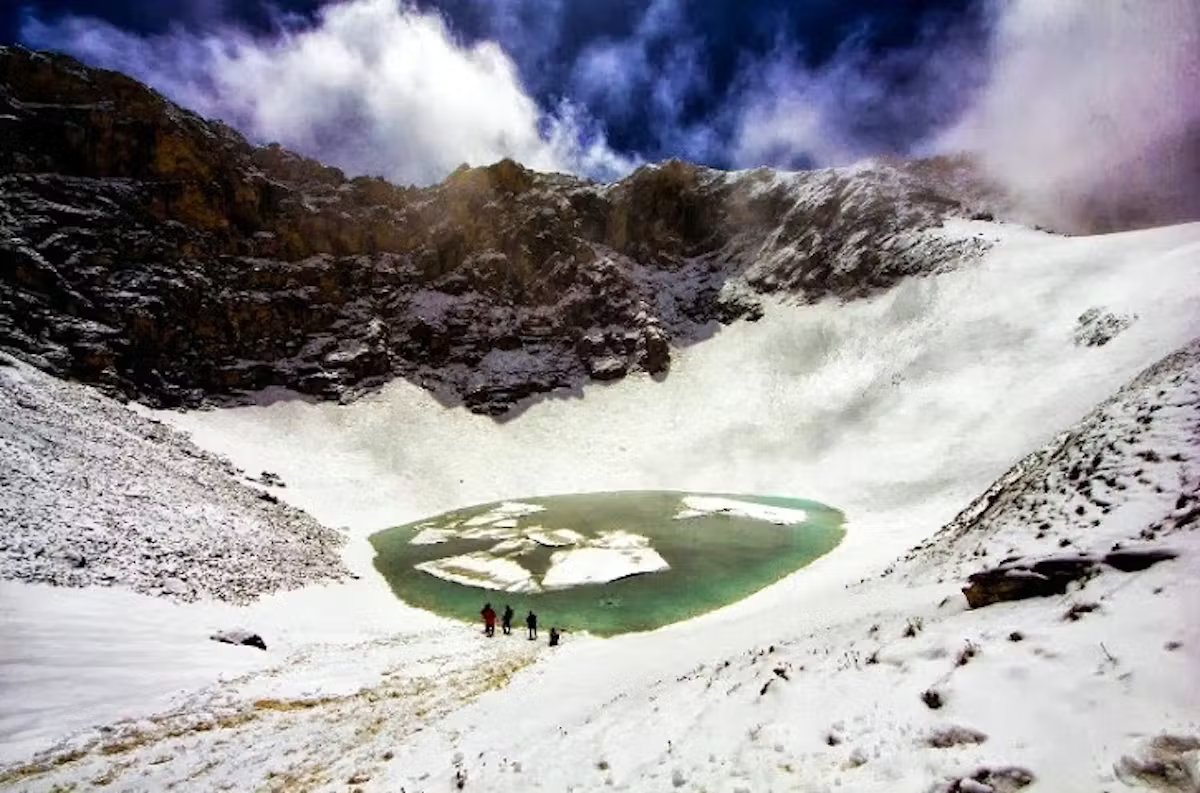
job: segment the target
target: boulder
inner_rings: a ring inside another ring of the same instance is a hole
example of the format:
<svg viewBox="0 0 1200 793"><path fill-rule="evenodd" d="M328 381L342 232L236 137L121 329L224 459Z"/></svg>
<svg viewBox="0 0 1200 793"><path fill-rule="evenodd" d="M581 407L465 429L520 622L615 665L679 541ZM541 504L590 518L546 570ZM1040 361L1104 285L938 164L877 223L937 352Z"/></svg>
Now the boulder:
<svg viewBox="0 0 1200 793"><path fill-rule="evenodd" d="M1024 768L1014 767L990 768L985 767L977 770L973 775L956 780L944 789L947 793L1013 793L1032 784L1035 780L1034 774Z"/></svg>
<svg viewBox="0 0 1200 793"><path fill-rule="evenodd" d="M1163 734L1151 739L1139 754L1123 756L1114 766L1117 777L1126 785L1182 793L1190 793L1200 789L1200 737Z"/></svg>
<svg viewBox="0 0 1200 793"><path fill-rule="evenodd" d="M239 629L233 630L219 631L211 635L210 639L222 643L253 647L266 651L267 647L264 640L258 634Z"/></svg>
<svg viewBox="0 0 1200 793"><path fill-rule="evenodd" d="M660 374L668 369L670 361L670 350L667 336L659 326L649 325L642 329L640 343L637 354L639 365L647 372L651 374Z"/></svg>
<svg viewBox="0 0 1200 793"><path fill-rule="evenodd" d="M1103 559L1104 563L1123 572L1134 572L1143 570L1160 562L1176 558L1177 554L1171 550L1159 548L1145 548L1141 549L1122 549L1113 551L1105 555Z"/></svg>
<svg viewBox="0 0 1200 793"><path fill-rule="evenodd" d="M1095 560L1087 556L1059 556L1033 561L1019 560L973 574L968 577L968 584L962 590L971 608L979 608L996 603L1064 594L1070 583L1089 576L1095 568Z"/></svg>
<svg viewBox="0 0 1200 793"><path fill-rule="evenodd" d="M1099 347L1105 345L1131 325L1138 317L1134 315L1125 315L1106 312L1097 306L1089 309L1079 316L1074 334L1074 341L1077 346Z"/></svg>
<svg viewBox="0 0 1200 793"><path fill-rule="evenodd" d="M623 378L627 373L628 365L624 359L614 355L609 355L587 361L588 370L591 377L597 380L613 380Z"/></svg>

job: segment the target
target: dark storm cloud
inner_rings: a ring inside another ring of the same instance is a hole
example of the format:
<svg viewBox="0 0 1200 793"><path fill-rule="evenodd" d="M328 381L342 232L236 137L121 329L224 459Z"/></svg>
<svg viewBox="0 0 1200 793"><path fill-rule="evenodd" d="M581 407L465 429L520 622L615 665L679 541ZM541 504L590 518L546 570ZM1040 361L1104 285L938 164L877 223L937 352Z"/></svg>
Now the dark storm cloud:
<svg viewBox="0 0 1200 793"><path fill-rule="evenodd" d="M256 139L273 139L356 172L380 173L402 181L434 181L463 160L477 164L510 155L535 166L613 177L642 161L677 156L723 167L806 167L846 163L868 156L969 150L1039 217L1073 229L1124 224L1131 205L1150 207L1147 219L1191 217L1200 212L1197 144L1200 139L1200 21L1194 0L928 0L708 0L345 0L337 4L216 2L100 3L87 0L42 0L23 9L0 12L4 35L132 73L200 112L228 120Z"/></svg>
<svg viewBox="0 0 1200 793"><path fill-rule="evenodd" d="M380 174L396 181L426 183L438 180L460 163L485 164L509 156L541 170L563 170L610 177L627 171L633 164L606 145L603 130L581 109L563 100L546 110L524 89L515 65L500 46L490 41L463 42L456 38L443 17L388 0L352 0L322 7L312 19L280 18L276 29L256 33L227 22L205 32L172 27L162 33L139 36L91 18L67 17L46 24L31 16L22 27L23 38L36 46L62 48L89 62L101 64L139 77L181 103L208 116L224 119L258 141L276 141L357 174Z"/></svg>
<svg viewBox="0 0 1200 793"><path fill-rule="evenodd" d="M783 59L809 69L819 69L843 52L849 39L866 55L903 51L937 25L966 27L968 21L982 18L979 0L810 0L608 0L604 2L573 2L569 0L417 0L413 8L442 15L453 37L464 45L495 41L516 64L522 86L542 107L553 108L564 100L584 107L599 122L614 150L651 159L680 156L724 166L733 164L727 145L736 128L736 103L756 72L775 69ZM197 33L236 29L249 33L274 33L299 20L317 20L320 0L281 0L277 3L227 0L163 0L155 3L88 0L35 0L22 8L25 15L50 24L67 16L95 18L125 33L161 35L182 29ZM900 150L927 134L922 116L899 123L858 106L849 116L888 150ZM22 12L14 5L2 21L7 39L19 38ZM894 78L881 73L875 83L885 91ZM894 86L901 91L909 75L897 72Z"/></svg>
<svg viewBox="0 0 1200 793"><path fill-rule="evenodd" d="M875 68L871 80L877 90L912 95L915 89L937 91L931 71L922 71L913 52L926 38L942 35L972 42L981 51L987 42L985 3L960 0L905 2L901 0L792 2L776 0L711 1L683 0L627 0L608 3L571 3L560 0L500 0L490 3L465 0L438 3L467 37L496 39L519 64L526 83L542 101L568 94L603 120L611 145L652 158L682 156L722 165L732 164L724 144L736 130L733 114L748 83L785 60L806 71L831 69L852 50L863 61L879 57L887 68ZM928 113L897 119L884 108L862 104L846 109L857 130L888 150L900 151L929 133ZM947 73L944 77L952 87L963 82L964 73Z"/></svg>

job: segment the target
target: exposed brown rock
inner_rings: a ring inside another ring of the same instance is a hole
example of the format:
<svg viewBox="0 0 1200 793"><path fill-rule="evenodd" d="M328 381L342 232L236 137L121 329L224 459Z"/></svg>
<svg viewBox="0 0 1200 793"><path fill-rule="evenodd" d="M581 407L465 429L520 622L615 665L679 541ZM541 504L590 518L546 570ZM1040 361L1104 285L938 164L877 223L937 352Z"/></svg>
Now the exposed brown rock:
<svg viewBox="0 0 1200 793"><path fill-rule="evenodd" d="M1019 560L972 574L968 578L968 584L962 590L971 608L979 608L1001 602L1064 594L1071 582L1083 579L1092 573L1096 562L1092 558L1084 556L1071 557L1055 557L1029 562Z"/></svg>
<svg viewBox="0 0 1200 793"><path fill-rule="evenodd" d="M1194 793L1200 789L1200 737L1163 734L1150 740L1139 755L1125 755L1113 766L1119 779L1127 785L1180 793Z"/></svg>
<svg viewBox="0 0 1200 793"><path fill-rule="evenodd" d="M804 300L865 295L907 276L939 271L980 250L983 243L921 236L949 215L967 217L979 208L952 188L969 169L964 162L883 163L866 168L782 176L766 170L731 175L675 161L643 168L609 187L565 175L535 173L508 159L483 168L462 167L433 188L397 187L377 178L353 177L273 145L256 148L224 124L205 121L123 75L86 67L67 57L0 47L0 346L47 370L160 406L202 404L275 384L323 398L344 399L401 375L480 412L500 414L524 397L598 378L668 370L671 344L690 344L705 324L761 316L754 291L784 291Z"/></svg>

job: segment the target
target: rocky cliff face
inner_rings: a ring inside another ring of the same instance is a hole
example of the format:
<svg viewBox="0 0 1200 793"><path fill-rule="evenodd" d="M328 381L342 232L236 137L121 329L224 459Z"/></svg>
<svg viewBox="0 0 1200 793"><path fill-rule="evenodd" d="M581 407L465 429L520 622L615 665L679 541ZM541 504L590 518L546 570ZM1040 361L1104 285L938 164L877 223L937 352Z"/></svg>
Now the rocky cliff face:
<svg viewBox="0 0 1200 793"><path fill-rule="evenodd" d="M88 68L66 57L0 47L0 346L39 366L157 406L197 405L277 384L322 398L347 398L396 376L412 378L445 399L491 415L504 413L523 397L635 371L666 372L673 345L686 344L708 323L757 318L756 293L781 292L806 300L860 297L907 276L938 271L977 251L979 242L936 232L944 218L976 214L983 201L962 186L971 183L968 164L944 159L788 174L764 170L726 173L677 162L641 168L616 184L601 185L566 175L533 173L508 160L483 168L461 168L436 187L417 189L345 174L275 146L255 147L223 124L203 120L121 74Z"/></svg>

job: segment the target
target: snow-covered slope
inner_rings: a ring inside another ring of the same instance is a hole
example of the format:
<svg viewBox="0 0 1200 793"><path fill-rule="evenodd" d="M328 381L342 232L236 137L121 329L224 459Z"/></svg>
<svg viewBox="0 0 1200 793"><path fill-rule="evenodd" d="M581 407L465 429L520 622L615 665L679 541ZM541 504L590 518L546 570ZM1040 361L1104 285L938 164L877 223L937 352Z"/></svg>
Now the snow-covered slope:
<svg viewBox="0 0 1200 793"><path fill-rule="evenodd" d="M931 574L958 580L981 566L1021 558L1090 556L1098 559L1115 551L1135 552L1144 548L1169 548L1177 533L1200 529L1200 339L1150 367L1073 427L1018 463L950 523L915 549L901 567L907 577L926 578Z"/></svg>
<svg viewBox="0 0 1200 793"><path fill-rule="evenodd" d="M344 538L266 492L242 483L231 463L200 449L173 429L136 414L89 388L60 381L0 352L0 568L0 577L65 585L125 585L138 591L190 600L209 597L241 603L262 594L346 576L337 551Z"/></svg>
<svg viewBox="0 0 1200 793"><path fill-rule="evenodd" d="M249 470L278 470L289 484L286 497L329 525L347 525L358 534L471 504L566 492L647 488L776 494L813 498L846 511L853 530L839 554L866 554L883 564L946 522L1017 460L1084 415L1147 364L1200 335L1200 224L1093 238L1065 238L995 224L967 223L946 230L957 236L985 235L998 244L972 268L904 282L876 298L798 307L774 303L761 321L722 328L709 342L682 350L670 375L660 382L648 377L553 394L504 424L460 410L445 410L423 390L400 380L352 405L317 404L270 394L261 407L160 415ZM1075 343L1080 316L1093 308L1138 319L1101 347Z"/></svg>
<svg viewBox="0 0 1200 793"><path fill-rule="evenodd" d="M966 514L898 575L870 579L829 595L836 603L798 599L784 609L750 618L737 653L713 628L664 632L676 641L629 641L621 660L657 651L671 659L633 685L616 683L606 670L618 654L578 653L516 680L512 696L497 695L464 710L405 747L379 787L419 788L423 774L448 775L446 757L457 751L469 758L472 777L487 791L667 789L722 791L804 790L1005 792L1023 788L1060 793L1131 789L1195 791L1200 783L1200 534L1195 517L1200 341L1156 366L1070 430L1072 455L1058 439L1002 477L992 493L993 514ZM969 609L958 590L962 576L1000 559L975 550L981 544L1036 554L1035 533L1044 517L1047 550L1072 537L1081 545L1121 538L1146 547L1150 535L1164 534L1177 557L1136 573L1106 568L1055 597ZM1095 445L1105 449L1103 470L1153 482L1127 505L1078 522L1074 467L1091 459ZM1160 449L1163 460L1147 461L1142 451ZM1036 514L1020 514L1018 505L1025 504L1039 504Z"/></svg>
<svg viewBox="0 0 1200 793"><path fill-rule="evenodd" d="M171 635L189 691L162 706L169 680L143 684L144 709L127 702L115 731L85 731L31 762L34 752L84 724L114 720L107 700L130 691L130 684L80 686L91 695L60 732L44 726L61 711L42 708L36 693L57 682L67 651L80 660L100 651L85 637L4 648L0 696L21 701L26 724L0 720L5 740L22 739L0 784L20 791L106 784L108 790L211 789L447 790L464 777L466 790L927 791L1115 791L1161 767L1176 775L1168 790L1185 790L1200 722L1197 536L1176 500L1195 491L1196 347L1188 347L1113 396L1147 366L1200 338L1200 224L1103 237L1067 239L986 223L946 231L985 234L995 245L977 266L916 280L853 304L771 305L761 322L734 326L683 352L666 381L637 378L539 402L506 424L440 406L418 387L399 382L348 407L264 399L263 406L166 416L248 470L278 470L290 486L278 494L328 524L351 527L346 559L354 570L371 573L365 532L467 504L558 492L637 487L810 496L846 511L848 534L839 549L768 590L713 614L651 633L601 640L572 635L554 652L502 637L487 645L473 630L407 611L370 575L352 584L304 590L237 613L273 647L260 662L237 667L243 678L220 683L204 664L205 636ZM1106 551L1117 541L1169 545L1179 556L1133 574L1107 569L1058 596L968 609L960 591L965 576L1019 554L1060 553L1064 537L1083 551ZM143 630L201 616L196 604L147 609ZM1091 343L1090 310L1125 318L1104 344ZM35 604L30 597L3 616L38 637ZM1071 471L1079 460L1103 480L1082 497ZM948 523L946 543L895 561ZM64 605L49 618L69 625L70 599L39 592L36 597ZM1023 521L1035 509L1051 526L1040 539ZM963 511L995 482L991 508ZM1162 452L1152 467L1137 454L1148 446ZM490 669L512 681L492 691ZM428 680L445 689L431 699Z"/></svg>

